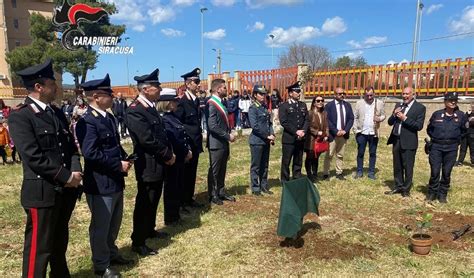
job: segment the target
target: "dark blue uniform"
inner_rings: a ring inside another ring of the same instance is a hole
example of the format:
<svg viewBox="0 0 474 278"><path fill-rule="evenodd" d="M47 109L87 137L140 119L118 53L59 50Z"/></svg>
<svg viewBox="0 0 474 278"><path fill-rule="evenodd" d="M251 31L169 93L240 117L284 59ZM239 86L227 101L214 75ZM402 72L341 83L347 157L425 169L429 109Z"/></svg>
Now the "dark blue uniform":
<svg viewBox="0 0 474 278"><path fill-rule="evenodd" d="M433 112L427 128L427 134L431 137L432 145L429 155L429 161L431 169L431 173L428 190L428 194L440 198L446 198L450 185L450 180L451 172L456 160L457 150L461 137L465 132L465 127L466 119L464 114L460 111L455 111L453 115L449 116L444 109Z"/></svg>
<svg viewBox="0 0 474 278"><path fill-rule="evenodd" d="M175 115L171 112L165 112L162 117L168 138L172 144L173 151L176 156L176 159L174 164L170 166L166 166L168 175L164 189L164 197L165 201L164 212L165 223L170 224L175 223L180 220L179 209L181 204L184 204L185 181L184 176L189 173L185 173L185 158L189 151L191 151L191 139L187 134L183 125Z"/></svg>
<svg viewBox="0 0 474 278"><path fill-rule="evenodd" d="M250 170L251 188L252 192L268 191L268 183L267 179L270 150L270 142L267 137L274 134L274 132L270 114L265 106L256 101L249 109L249 118L252 131L249 137L249 141L251 153L251 165Z"/></svg>
<svg viewBox="0 0 474 278"><path fill-rule="evenodd" d="M76 126L76 133L84 158L84 189L91 214L91 220L89 232L92 254L92 259L96 273L105 272L110 266L110 262L119 257L118 249L115 243L121 225L123 210L123 191L125 184L121 161L125 160L127 155L120 144L120 139L113 115L107 112L105 117L90 106L82 118L80 118Z"/></svg>

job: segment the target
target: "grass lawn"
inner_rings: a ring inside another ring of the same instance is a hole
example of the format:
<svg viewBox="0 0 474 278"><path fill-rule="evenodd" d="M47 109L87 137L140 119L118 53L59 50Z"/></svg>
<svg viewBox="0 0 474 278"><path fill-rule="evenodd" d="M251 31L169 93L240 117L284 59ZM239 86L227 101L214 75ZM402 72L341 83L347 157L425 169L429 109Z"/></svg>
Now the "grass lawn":
<svg viewBox="0 0 474 278"><path fill-rule="evenodd" d="M183 276L271 276L275 275L362 276L474 276L473 232L467 234L457 241L452 241L450 232L466 224L474 224L474 172L471 166L455 167L452 174L452 188L448 197L449 204L443 205L436 202L432 205L424 202L424 193L430 172L426 155L419 148L415 169L414 186L411 197L389 196L382 194L393 182L391 149L383 139L378 146L377 180L373 181L366 178L354 180L351 176L356 166L356 145L352 136L345 154L346 181L332 180L316 183L321 195L320 216L310 215L306 216L302 237L293 246L286 246L276 234L281 190L278 179L280 170L281 146L279 141L272 149L269 176L274 195L261 197L250 196L249 177L250 154L246 136L241 138L232 145L226 180L228 191L237 196L237 202L193 212L183 216L186 224L178 227L163 227L162 200L157 218L158 226L173 235L169 240L149 240L147 244L160 250L157 256L141 258L131 251L131 240L132 218L136 185L134 174L129 175L126 180L124 216L117 244L125 256L135 259L136 264L120 269L124 276L136 277ZM0 277L19 277L21 270L25 215L19 201L22 174L20 165L0 166ZM76 206L70 224L70 241L67 256L71 272L74 277L89 277L93 276L88 234L90 215L84 197ZM408 238L416 228L416 218L426 211L433 212L433 227L429 229L434 239L434 245L430 256L422 257L413 255L408 248ZM207 198L207 184L208 152L201 154L197 184L198 200L203 203Z"/></svg>

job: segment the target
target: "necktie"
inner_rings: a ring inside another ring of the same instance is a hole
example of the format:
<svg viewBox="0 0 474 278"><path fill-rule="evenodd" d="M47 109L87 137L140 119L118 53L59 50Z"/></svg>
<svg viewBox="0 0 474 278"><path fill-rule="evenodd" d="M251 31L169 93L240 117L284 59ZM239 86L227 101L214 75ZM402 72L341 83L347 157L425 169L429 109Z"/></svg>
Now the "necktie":
<svg viewBox="0 0 474 278"><path fill-rule="evenodd" d="M395 122L393 131L394 135L399 136L400 136L401 130L401 120L397 118L397 121ZM402 104L400 112L403 113L404 113L407 107L407 105L406 104Z"/></svg>
<svg viewBox="0 0 474 278"><path fill-rule="evenodd" d="M344 116L343 103L341 102L339 102L340 116L340 122L341 130L344 130L345 128L345 121Z"/></svg>

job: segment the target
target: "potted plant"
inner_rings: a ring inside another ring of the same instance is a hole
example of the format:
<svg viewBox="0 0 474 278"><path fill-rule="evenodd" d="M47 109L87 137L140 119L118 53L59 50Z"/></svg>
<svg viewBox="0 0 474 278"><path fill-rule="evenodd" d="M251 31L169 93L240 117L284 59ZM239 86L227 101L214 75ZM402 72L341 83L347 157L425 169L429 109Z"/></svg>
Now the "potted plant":
<svg viewBox="0 0 474 278"><path fill-rule="evenodd" d="M431 221L434 216L430 213L424 213L421 218L417 218L417 222L418 232L412 235L411 239L411 244L412 250L415 254L422 255L428 255L431 249L432 241L432 237L424 231L431 226Z"/></svg>

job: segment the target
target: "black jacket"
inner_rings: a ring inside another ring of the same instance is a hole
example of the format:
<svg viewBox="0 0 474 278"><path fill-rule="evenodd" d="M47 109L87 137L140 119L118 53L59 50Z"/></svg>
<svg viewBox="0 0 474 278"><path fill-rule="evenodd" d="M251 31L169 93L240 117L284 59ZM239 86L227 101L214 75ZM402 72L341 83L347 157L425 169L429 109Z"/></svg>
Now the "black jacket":
<svg viewBox="0 0 474 278"><path fill-rule="evenodd" d="M186 96L188 95L186 94L179 100L177 109L175 112L175 114L182 124L183 124L188 135L192 140L191 148L197 153L203 152L202 142L201 117L200 101L197 97L194 101Z"/></svg>
<svg viewBox="0 0 474 278"><path fill-rule="evenodd" d="M297 140L297 136L296 134L297 130L303 130L307 133L309 126L309 115L306 104L304 102L298 101L298 102L291 104L288 102L281 103L279 107L279 117L280 123L283 128L282 143L285 144L294 144ZM301 142L305 142L302 138Z"/></svg>
<svg viewBox="0 0 474 278"><path fill-rule="evenodd" d="M21 202L22 206L27 208L36 207L49 207L55 204L55 195L62 190L70 177L72 171L81 171L79 158L79 154L72 135L69 130L66 118L61 110L55 106L51 106L58 121L56 122L39 106L31 99L27 97L24 104L16 110L13 110L9 118L10 131L16 147L22 158L23 168L23 180L21 192Z"/></svg>
<svg viewBox="0 0 474 278"><path fill-rule="evenodd" d="M173 154L173 149L171 143L168 139L163 121L155 107L151 107L145 102L138 98L132 102L127 110L126 121L134 147L134 152L138 157L134 164L135 172L137 181L152 182L163 180L163 171L164 163L172 158Z"/></svg>
<svg viewBox="0 0 474 278"><path fill-rule="evenodd" d="M413 100L413 103L406 115L407 119L401 123L401 127L400 140L401 148L404 149L414 150L418 148L418 131L422 130L424 123L426 111L426 107L415 100ZM388 119L388 123L391 127L399 120L392 114ZM395 136L393 133L393 127L391 134L386 144L393 144L395 141ZM397 103L394 109L402 106L402 103Z"/></svg>

